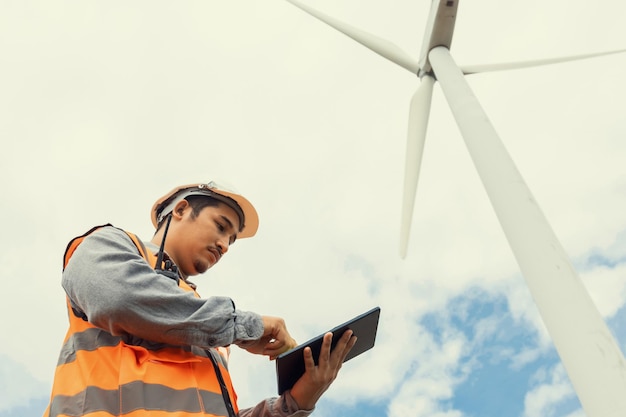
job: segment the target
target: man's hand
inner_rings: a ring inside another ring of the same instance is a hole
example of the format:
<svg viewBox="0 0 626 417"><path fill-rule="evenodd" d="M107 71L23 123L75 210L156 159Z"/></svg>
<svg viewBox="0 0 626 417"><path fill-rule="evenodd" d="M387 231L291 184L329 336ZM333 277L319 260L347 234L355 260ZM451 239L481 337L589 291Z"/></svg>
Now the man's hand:
<svg viewBox="0 0 626 417"><path fill-rule="evenodd" d="M247 342L242 347L249 352L256 354L268 355L270 359L274 359L279 355L297 346L296 342L287 331L285 323L282 318L266 316L262 316L264 327L264 332L261 338L253 342Z"/></svg>
<svg viewBox="0 0 626 417"><path fill-rule="evenodd" d="M317 366L315 364L311 349L308 347L304 349L305 372L301 378L295 383L290 392L300 409L308 410L313 409L315 405L324 392L328 389L337 376L340 369L346 357L356 342L356 338L351 330L346 330L331 353L332 333L325 333Z"/></svg>

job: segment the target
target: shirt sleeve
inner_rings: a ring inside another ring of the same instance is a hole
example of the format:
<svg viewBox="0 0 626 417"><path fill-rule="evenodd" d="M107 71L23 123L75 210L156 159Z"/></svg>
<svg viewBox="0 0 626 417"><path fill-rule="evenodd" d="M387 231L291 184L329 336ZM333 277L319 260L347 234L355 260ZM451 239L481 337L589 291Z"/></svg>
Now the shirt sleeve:
<svg viewBox="0 0 626 417"><path fill-rule="evenodd" d="M288 390L279 397L271 398L262 401L254 407L240 410L238 416L241 417L308 417L315 409L307 410L301 410Z"/></svg>
<svg viewBox="0 0 626 417"><path fill-rule="evenodd" d="M73 254L63 273L62 285L73 307L85 314L89 322L117 336L131 336L155 342L179 345L193 345L205 348L224 346L258 339L264 334L261 315L236 309L232 299L225 297L196 298L193 293L179 288L175 280L155 272L142 256L128 235L122 230L109 226L98 230L86 237Z"/></svg>

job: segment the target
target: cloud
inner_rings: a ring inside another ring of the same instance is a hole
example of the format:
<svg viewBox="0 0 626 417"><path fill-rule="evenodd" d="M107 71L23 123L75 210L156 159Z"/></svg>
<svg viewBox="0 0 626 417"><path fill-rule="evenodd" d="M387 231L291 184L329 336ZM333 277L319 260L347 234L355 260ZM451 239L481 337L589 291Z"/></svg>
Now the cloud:
<svg viewBox="0 0 626 417"><path fill-rule="evenodd" d="M4 386L0 393L0 415L8 413L13 409L21 407L33 400L40 402L49 398L49 384L37 379L30 374L25 366L4 355L0 355L0 385ZM39 415L43 413L43 408L38 411Z"/></svg>
<svg viewBox="0 0 626 417"><path fill-rule="evenodd" d="M545 369L542 375L537 376L537 385L530 390L526 396L524 403L525 408L524 413L524 417L547 417L563 415L559 412L559 407L568 402L572 402L576 403L575 394L562 366L558 365L549 369Z"/></svg>

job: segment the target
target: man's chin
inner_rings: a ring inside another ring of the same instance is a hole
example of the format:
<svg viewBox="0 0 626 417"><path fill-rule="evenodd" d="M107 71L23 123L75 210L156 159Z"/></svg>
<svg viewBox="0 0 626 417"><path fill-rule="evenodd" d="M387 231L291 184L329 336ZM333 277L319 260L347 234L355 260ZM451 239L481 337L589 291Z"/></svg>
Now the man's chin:
<svg viewBox="0 0 626 417"><path fill-rule="evenodd" d="M194 264L194 269L196 270L196 274L200 274L204 273L210 269L214 264L210 262L196 262L198 263Z"/></svg>

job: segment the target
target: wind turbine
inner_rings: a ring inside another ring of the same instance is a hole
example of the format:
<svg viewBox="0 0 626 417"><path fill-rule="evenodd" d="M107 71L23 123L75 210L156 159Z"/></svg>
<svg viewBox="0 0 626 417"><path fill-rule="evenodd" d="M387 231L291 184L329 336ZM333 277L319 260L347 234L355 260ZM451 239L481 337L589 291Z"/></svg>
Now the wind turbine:
<svg viewBox="0 0 626 417"><path fill-rule="evenodd" d="M421 52L417 60L389 42L338 20L295 0L287 0L291 3L382 56L417 75L422 83L413 96L410 105L401 229L400 253L403 258L406 254L416 191L428 121L434 83L439 82L463 137L472 159L528 286L587 417L620 417L626 415L626 360L545 217L477 99L465 79L465 74L537 66L622 52L626 50L621 50L551 59L461 68L456 64L449 51L454 30L459 0L432 0Z"/></svg>

